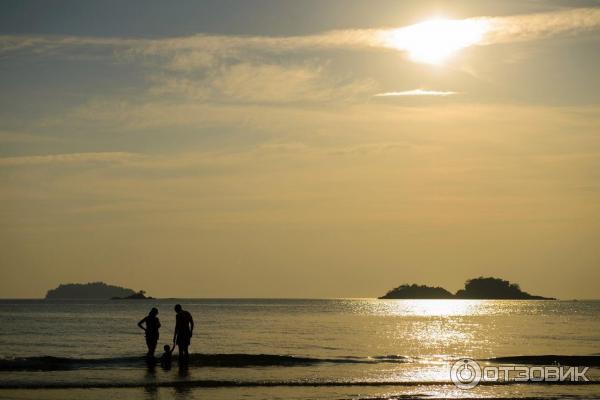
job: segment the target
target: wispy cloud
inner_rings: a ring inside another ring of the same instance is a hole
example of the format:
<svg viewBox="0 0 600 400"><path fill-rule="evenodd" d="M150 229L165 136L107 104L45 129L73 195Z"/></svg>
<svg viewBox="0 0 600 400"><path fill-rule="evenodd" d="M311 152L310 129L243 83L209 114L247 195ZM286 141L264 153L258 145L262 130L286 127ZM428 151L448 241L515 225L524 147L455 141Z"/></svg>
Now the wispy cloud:
<svg viewBox="0 0 600 400"><path fill-rule="evenodd" d="M441 91L421 89L413 89L415 90L400 91L379 93L373 96L378 97L384 97L405 96L449 96L457 94L457 92L451 91Z"/></svg>
<svg viewBox="0 0 600 400"><path fill-rule="evenodd" d="M75 47L102 47L115 50L118 57L157 56L169 56L169 65L172 69L185 69L203 66L214 63L214 57L226 56L235 57L254 52L278 53L308 50L312 51L336 48L358 49L373 48L407 50L389 42L390 34L397 35L402 31L414 29L414 24L405 27L391 28L357 29L330 31L312 35L283 37L212 35L199 34L190 36L161 39L112 38L63 36L42 36L0 35L0 53L28 50L38 53L58 52ZM545 13L529 14L501 17L479 17L460 20L474 23L485 22L487 28L479 45L486 45L515 41L534 40L566 33L576 33L600 28L600 8L576 8Z"/></svg>
<svg viewBox="0 0 600 400"><path fill-rule="evenodd" d="M138 159L142 157L140 154L121 152L87 152L85 153L70 153L62 154L40 155L25 156L5 157L0 158L0 166L18 166L62 163L73 163L71 164L97 162L108 163L121 162Z"/></svg>
<svg viewBox="0 0 600 400"><path fill-rule="evenodd" d="M374 84L369 79L345 80L328 74L325 67L315 62L293 63L262 63L240 62L232 65L223 65L205 76L198 77L191 74L163 74L152 78L151 94L163 96L170 95L201 101L208 100L224 103L259 103L263 104L300 102L305 101L315 102L336 100L343 101L358 95L368 96L374 89Z"/></svg>
<svg viewBox="0 0 600 400"><path fill-rule="evenodd" d="M415 25L391 29L357 29L330 31L312 35L280 37L219 35L198 35L159 39L0 35L0 56L11 56L29 52L33 54L66 56L91 54L136 63L146 80L142 103L137 96L132 104L126 100L108 99L105 104L87 103L73 111L75 119L102 119L126 126L151 125L151 121L174 121L183 123L200 114L191 112L198 108L198 103L240 104L286 104L336 102L377 97L413 97L421 96L442 97L456 95L457 92L422 89L383 92L384 85L375 80L338 72L319 51L336 48L350 50L409 51L397 42L393 45L388 41L390 32L414 29ZM563 33L574 33L600 28L600 9L580 8L547 13L497 17L479 17L459 21L486 21L485 26L489 28L477 44L486 45L510 41L533 40ZM0 134L0 141L24 140L26 138ZM302 53L302 57L281 57L291 52ZM207 121L215 117L209 112L200 115Z"/></svg>
<svg viewBox="0 0 600 400"><path fill-rule="evenodd" d="M600 28L600 8L576 8L545 13L529 14L504 17L498 17L486 18L490 23L489 29L482 42L483 45L509 42L535 40L567 33L571 34L593 30Z"/></svg>
<svg viewBox="0 0 600 400"><path fill-rule="evenodd" d="M28 133L20 132L4 131L0 131L0 143L27 143L50 142L54 142L59 141L57 138L48 136L36 135Z"/></svg>
<svg viewBox="0 0 600 400"><path fill-rule="evenodd" d="M414 43L415 38L423 40L430 46L438 45L437 40L448 41L444 45L456 48L467 47L473 45L490 45L501 43L536 40L563 34L574 34L600 28L600 8L577 8L552 12L499 17L478 17L459 20L433 20L393 29L381 29L376 34L376 46L388 47L402 51L414 52L423 43Z"/></svg>

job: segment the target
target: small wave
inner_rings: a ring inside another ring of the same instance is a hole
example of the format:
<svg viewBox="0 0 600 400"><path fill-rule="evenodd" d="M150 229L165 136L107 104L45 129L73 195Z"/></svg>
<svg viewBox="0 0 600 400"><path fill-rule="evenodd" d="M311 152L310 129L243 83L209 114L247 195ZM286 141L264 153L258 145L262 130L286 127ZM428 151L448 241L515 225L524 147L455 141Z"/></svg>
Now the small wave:
<svg viewBox="0 0 600 400"><path fill-rule="evenodd" d="M65 370L101 367L132 367L145 365L145 357L128 357L106 358L89 359L47 356L39 356L35 357L28 357L0 359L0 371L42 371Z"/></svg>
<svg viewBox="0 0 600 400"><path fill-rule="evenodd" d="M394 363L408 362L407 357L397 356L363 357L317 358L287 355L258 354L191 354L188 364L193 367L218 367L239 368L257 366L302 366L326 363L337 364L361 364ZM149 363L158 363L159 359L149 360L145 357L132 357L98 358L94 359L41 356L35 357L0 359L0 371L53 371L98 368L125 368L146 367ZM175 362L178 357L174 357Z"/></svg>
<svg viewBox="0 0 600 400"><path fill-rule="evenodd" d="M398 361L405 362L409 360L409 358L405 356L397 355L385 355L383 356L373 356L372 358L376 360L387 361Z"/></svg>
<svg viewBox="0 0 600 400"><path fill-rule="evenodd" d="M590 356L582 355L521 355L517 356L498 357L485 360L490 362L499 363L521 364L540 365L554 365L579 366L600 367L600 355L588 355Z"/></svg>

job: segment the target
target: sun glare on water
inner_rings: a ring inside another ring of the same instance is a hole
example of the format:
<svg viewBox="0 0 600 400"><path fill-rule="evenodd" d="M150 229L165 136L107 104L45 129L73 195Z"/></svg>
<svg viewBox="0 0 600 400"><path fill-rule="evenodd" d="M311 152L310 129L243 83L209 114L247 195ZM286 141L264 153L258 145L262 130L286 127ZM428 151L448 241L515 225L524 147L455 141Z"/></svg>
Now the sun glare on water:
<svg viewBox="0 0 600 400"><path fill-rule="evenodd" d="M456 20L440 18L436 18L402 28L392 30L387 32L384 39L388 46L401 50L407 51L411 59L418 62L433 64L439 64L443 62L459 50L481 42L484 35L488 30L488 22L481 19Z"/></svg>

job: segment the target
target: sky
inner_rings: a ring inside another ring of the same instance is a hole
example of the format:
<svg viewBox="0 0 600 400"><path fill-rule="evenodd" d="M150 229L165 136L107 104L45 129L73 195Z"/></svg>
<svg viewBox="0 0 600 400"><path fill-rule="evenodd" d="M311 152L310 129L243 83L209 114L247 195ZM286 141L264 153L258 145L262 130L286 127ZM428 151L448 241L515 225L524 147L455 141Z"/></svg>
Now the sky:
<svg viewBox="0 0 600 400"><path fill-rule="evenodd" d="M467 278L494 276L516 282L531 293L562 298L600 298L600 49L600 1L355 1L351 0L155 1L1 1L0 6L0 298L38 298L60 283L102 281L142 290L159 297L376 297L403 283L419 283L459 290Z"/></svg>

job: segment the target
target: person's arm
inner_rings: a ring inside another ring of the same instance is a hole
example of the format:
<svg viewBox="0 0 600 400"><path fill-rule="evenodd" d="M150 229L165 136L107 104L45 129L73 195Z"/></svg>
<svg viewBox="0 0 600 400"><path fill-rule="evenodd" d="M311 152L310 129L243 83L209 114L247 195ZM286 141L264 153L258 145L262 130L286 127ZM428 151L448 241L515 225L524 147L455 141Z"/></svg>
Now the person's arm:
<svg viewBox="0 0 600 400"><path fill-rule="evenodd" d="M193 333L194 325L194 323L193 319L190 313L189 315L190 331L190 337Z"/></svg>
<svg viewBox="0 0 600 400"><path fill-rule="evenodd" d="M178 323L177 318L176 316L176 321L175 326L173 338L173 343L176 343L178 332Z"/></svg>
<svg viewBox="0 0 600 400"><path fill-rule="evenodd" d="M140 321L139 321L137 325L138 325L138 327L145 331L146 331L146 329L142 324L146 322L147 317L144 318Z"/></svg>

